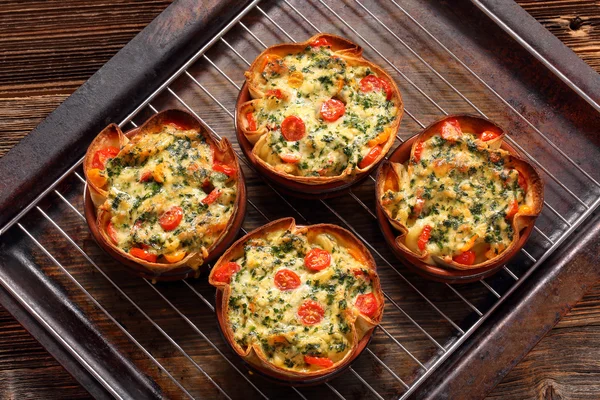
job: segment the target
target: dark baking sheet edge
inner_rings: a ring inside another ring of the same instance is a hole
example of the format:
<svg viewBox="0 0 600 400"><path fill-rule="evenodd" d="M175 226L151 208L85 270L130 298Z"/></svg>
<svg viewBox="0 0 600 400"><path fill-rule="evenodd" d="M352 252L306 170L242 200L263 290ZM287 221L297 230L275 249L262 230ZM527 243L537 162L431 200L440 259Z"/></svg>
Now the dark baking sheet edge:
<svg viewBox="0 0 600 400"><path fill-rule="evenodd" d="M487 321L437 370L435 375L427 380L413 395L417 398L446 398L458 393L469 398L481 398L499 382L583 295L586 289L600 278L598 268L576 271L581 260L598 253L597 237L600 231L600 218L596 216L588 219L561 249L534 272L524 285L520 286L507 302L501 305ZM0 294L0 301L34 336L91 393L102 397L108 394L104 388L43 328L12 298L3 290ZM510 328L517 329L513 322L527 315L542 316L535 319L528 340L514 341L509 351L504 350L504 364L495 359L495 367L485 376L483 381L477 381L472 371L481 371L481 368L473 368L473 363L489 363L491 354L497 354L498 340L515 336L509 333ZM575 70L584 71L590 68L564 45L553 43L554 59L553 63L556 67L575 66ZM543 49L545 44L557 39L534 19L528 30L536 33L530 37L524 34L533 48ZM599 98L597 75L588 72L579 74L578 85L585 88L587 94L594 99ZM509 26L515 26L530 16L522 8L503 14L502 21ZM539 300L547 289L564 294L564 299L549 307L547 303ZM569 293L564 293L565 286L557 283L577 275L577 282L571 282ZM509 3L505 0L481 1L496 6ZM9 218L3 213L0 223L4 224ZM0 203L0 209L6 211L8 203ZM51 124L58 122L54 119L42 122ZM34 199L40 190L27 197ZM177 4L182 5L187 0L179 0ZM157 19L165 17L163 12ZM536 297L531 294L541 294Z"/></svg>

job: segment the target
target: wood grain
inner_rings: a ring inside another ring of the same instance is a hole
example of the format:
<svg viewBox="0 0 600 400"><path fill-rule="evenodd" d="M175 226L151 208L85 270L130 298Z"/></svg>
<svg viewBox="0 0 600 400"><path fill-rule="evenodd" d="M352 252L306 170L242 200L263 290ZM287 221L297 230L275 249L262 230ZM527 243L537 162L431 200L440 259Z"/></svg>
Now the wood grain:
<svg viewBox="0 0 600 400"><path fill-rule="evenodd" d="M579 56L597 71L600 71L600 3L595 0L531 1L519 0L518 3Z"/></svg>
<svg viewBox="0 0 600 400"><path fill-rule="evenodd" d="M152 1L138 2L123 0L107 2L74 1L67 4L59 0L26 2L6 1L0 10L0 120L0 156L10 148L160 12L168 5L171 1ZM505 379L491 394L489 398L599 398L600 356L596 350L600 347L600 340L596 334L600 320L600 286L596 286L590 293ZM40 397L45 398L86 398L86 392L24 331L1 309L0 321L0 398ZM600 13L595 1L544 1L540 2L520 2L528 11L594 67L600 71L598 24ZM579 29L568 27L579 15L583 22Z"/></svg>
<svg viewBox="0 0 600 400"><path fill-rule="evenodd" d="M600 339L598 333L600 329L600 285L596 285L577 305L570 313L554 327L522 361L518 364L488 396L487 400L514 399L541 399L545 400L578 399L600 399Z"/></svg>

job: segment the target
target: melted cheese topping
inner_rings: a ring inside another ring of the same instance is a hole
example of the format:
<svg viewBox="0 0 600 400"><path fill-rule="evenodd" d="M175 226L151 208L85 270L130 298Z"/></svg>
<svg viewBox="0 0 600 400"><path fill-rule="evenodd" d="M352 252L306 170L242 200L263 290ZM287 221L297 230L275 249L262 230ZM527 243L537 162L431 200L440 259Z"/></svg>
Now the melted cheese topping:
<svg viewBox="0 0 600 400"><path fill-rule="evenodd" d="M492 150L474 134L463 132L462 137L455 142L446 141L438 134L424 142L420 160L400 167L402 174L399 192L387 191L382 197L382 203L391 216L409 229L405 245L418 254L422 252L417 243L426 225L432 228L425 249L429 254L443 257L456 256L466 251L474 251L476 255L475 263L480 263L499 254L512 242L514 233L510 222L516 206L524 204L525 193L519 185L519 173L516 169L503 166L509 153L503 150Z"/></svg>
<svg viewBox="0 0 600 400"><path fill-rule="evenodd" d="M202 135L193 130L183 131L167 124L160 133L139 136L124 147L117 156L107 162L108 186L108 198L103 207L112 211L111 221L118 247L127 252L132 248L143 248L149 253L157 256L182 251L188 253L209 248L224 230L233 212L236 195L236 179L213 170L213 156L211 147ZM180 207L183 214L180 222L173 229L165 230L161 224L161 217L168 211ZM210 204L202 203L213 190L220 190L218 198Z"/></svg>
<svg viewBox="0 0 600 400"><path fill-rule="evenodd" d="M280 99L270 96L259 100L255 107L255 115L258 126L266 125L268 129L265 147L256 151L260 158L276 168L290 174L302 176L338 176L349 166L354 169L373 146L368 144L390 126L396 118L397 108L393 101L387 101L385 90L374 90L364 93L360 90L359 84L362 78L373 73L367 66L350 66L341 58L334 56L328 47L313 48L309 46L302 52L285 56L277 62L281 67L275 73L268 67L263 71L260 89L264 92L277 89L281 90L284 98ZM299 116L305 124L306 134L300 141L286 141L281 132L281 123L287 116ZM332 97L345 103L345 114L333 122L327 122L320 116L320 105ZM297 163L284 163L280 157L291 155L302 160Z"/></svg>
<svg viewBox="0 0 600 400"><path fill-rule="evenodd" d="M231 293L227 317L234 333L234 339L243 350L254 344L258 345L270 362L281 368L297 371L318 371L321 367L305 364L304 355L330 358L335 363L342 359L354 346L350 324L358 312L355 306L358 295L372 293L372 287L367 267L352 257L346 248L339 245L333 236L321 232L310 244L304 234L292 234L289 230L270 233L266 239L252 239L245 243L245 255L236 261L242 269L234 275L230 283ZM331 255L331 265L320 271L309 270L305 265L304 256L312 247L327 250ZM318 324L304 325L298 313L300 306L307 300L314 300L324 309L324 316ZM291 270L300 277L300 286L292 290L279 290L274 282L275 273L283 269Z"/></svg>

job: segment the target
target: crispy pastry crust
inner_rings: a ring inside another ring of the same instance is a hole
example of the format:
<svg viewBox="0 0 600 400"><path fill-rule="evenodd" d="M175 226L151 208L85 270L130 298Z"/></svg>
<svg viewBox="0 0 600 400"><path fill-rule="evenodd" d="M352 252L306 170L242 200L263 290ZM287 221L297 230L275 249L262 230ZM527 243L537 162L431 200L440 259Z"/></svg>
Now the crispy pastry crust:
<svg viewBox="0 0 600 400"><path fill-rule="evenodd" d="M266 49L256 58L245 74L248 89L253 100L240 104L237 110L238 127L250 143L254 145L252 153L257 163L278 176L297 182L310 185L317 185L336 182L353 180L356 175L366 173L379 163L385 156L393 144L397 134L403 114L403 101L399 90L393 79L380 67L362 57L362 48L348 40L332 34L318 34L303 42L290 44L286 43L273 46ZM368 166L362 169L349 166L338 176L299 176L286 173L278 170L258 156L257 152L266 140L267 127L263 124L255 131L248 130L248 122L242 116L254 111L257 100L263 98L264 94L259 88L258 82L262 78L260 69L264 62L265 58L273 55L281 57L291 53L297 53L305 49L311 43L321 38L326 39L331 45L332 52L352 66L368 66L377 76L386 80L390 85L393 91L392 100L397 106L397 119L388 127L390 134L383 147L381 154Z"/></svg>
<svg viewBox="0 0 600 400"><path fill-rule="evenodd" d="M383 211L391 225L400 232L395 241L398 250L410 261L414 263L422 263L460 270L486 269L506 263L520 248L519 244L520 232L529 226L533 225L543 206L543 192L544 184L535 168L510 149L506 149L510 154L505 157L505 165L518 170L527 181L528 187L525 197L525 204L529 206L530 212L517 212L512 221L512 226L515 233L509 246L496 256L482 263L470 265L459 264L454 261L431 255L425 251L421 254L416 253L407 247L405 241L409 228L393 218L382 203L382 197L387 190L399 191L402 173L411 173L412 169L410 165L406 171L397 167L408 160L397 163L386 161L382 164L377 174L376 185L377 206ZM500 149L505 134L502 129L492 122L486 119L465 114L447 116L431 124L418 134L412 146L409 159L413 158L416 145L439 133L439 128L444 121L456 117L464 130L480 131L482 125L488 126L492 125L501 132L500 136L488 142L490 149Z"/></svg>
<svg viewBox="0 0 600 400"><path fill-rule="evenodd" d="M319 224L307 226L296 226L294 218L283 218L269 223L247 234L232 245L221 257L213 267L209 276L209 283L217 288L222 295L222 300L217 306L217 311L220 315L224 335L237 354L241 356L244 360L257 368L290 379L314 378L329 374L346 366L354 358L359 342L373 331L382 319L384 306L384 298L379 278L376 272L376 265L370 253L359 239L343 228L330 224ZM379 307L374 317L370 318L356 312L349 322L351 326L353 339L352 348L343 358L330 367L317 371L301 372L279 367L268 361L260 346L256 344L243 348L234 340L234 334L227 318L231 291L229 283L218 282L214 280L214 273L223 265L244 255L244 244L251 239L267 237L269 233L283 230L288 230L294 233L306 233L308 241L322 233L327 233L335 237L338 244L345 247L358 249L364 260L364 266L370 270L369 274L373 287L373 292L378 302Z"/></svg>
<svg viewBox="0 0 600 400"><path fill-rule="evenodd" d="M220 142L213 138L198 120L190 114L180 110L165 110L153 116L139 127L125 134L114 124L109 125L96 137L88 149L84 159L84 172L96 210L96 223L100 236L100 240L107 246L121 256L145 268L151 274L158 275L185 265L196 270L208 256L219 244L231 228L238 212L241 194L245 191L239 165L229 141L224 137ZM161 132L164 125L170 122L174 122L181 126L198 131L214 149L215 159L227 164L235 166L237 179L236 186L237 194L234 206L234 210L225 228L211 246L203 251L190 252L180 261L173 263L152 263L135 257L116 246L111 240L107 232L107 227L111 217L110 211L103 206L107 198L108 194L106 187L98 188L91 181L88 176L94 154L99 150L111 146L122 148L130 143L136 143L143 136L156 134Z"/></svg>

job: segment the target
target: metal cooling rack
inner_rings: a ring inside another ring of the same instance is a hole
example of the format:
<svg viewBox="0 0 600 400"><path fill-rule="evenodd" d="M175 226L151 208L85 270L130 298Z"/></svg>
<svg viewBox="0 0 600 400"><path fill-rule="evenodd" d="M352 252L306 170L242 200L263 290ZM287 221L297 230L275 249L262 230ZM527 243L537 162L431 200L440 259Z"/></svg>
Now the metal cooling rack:
<svg viewBox="0 0 600 400"><path fill-rule="evenodd" d="M573 168L587 184L587 189L570 188L509 135L506 140L530 159L542 172L556 202L553 206L547 201L531 238L517 259L495 276L470 285L425 284L405 269L387 252L381 238L375 246L370 239L375 217L368 199L374 187L371 182L339 199L323 200L313 203L330 215L331 221L349 229L365 242L374 255L379 266L387 304L384 319L374 340L358 360L369 358L368 362L379 365L382 374L387 374L393 387L380 388L364 368L353 366L347 372L362 388L362 392L379 399L394 397L406 398L481 325L484 321L600 204L599 183L452 52L406 9L394 0L388 0L418 32L456 62L460 69L518 118L566 164ZM366 57L386 67L399 83L407 106L405 113L410 120L402 122L402 131L397 138L399 143L425 126L417 110L411 108L411 96L418 96L417 104L429 103L437 116L449 112L421 88L421 77L436 80L458 100L475 112L485 117L485 113L466 96L404 39L401 31L358 0L349 3L361 12L350 19L342 1L313 1L314 12L308 13L295 1L271 2L259 6L257 0L249 5L121 123L122 127L137 127L137 123L166 105L176 103L198 117L218 138L224 135L232 139L235 97L243 81L243 71L260 50L283 40L300 41L320 31L341 33L364 47ZM171 345L175 353L225 398L233 396L230 385L223 385L223 376L216 376L204 358L192 355L177 335L169 332L159 320L146 311L145 301L137 299L110 276L68 230L36 204L42 199L51 198L78 216L85 230L85 220L80 209L55 187L62 181L79 182L76 190L82 193L85 182L81 175L80 160L26 209L1 230L0 235L15 223L31 240L31 244L43 252L60 270L66 279L115 325L174 385L182 396L197 397L200 393L187 381L182 381L170 358L157 356L153 348L143 345L118 318L90 293L90 282L81 283L61 258L47 250L40 239L20 220L26 213L35 214L52 227L63 238L66 249L75 250L102 276L95 279L104 280L140 314L142 321L155 329ZM205 333L204 328L177 305L170 291L143 278L131 278L137 285L146 286L164 303L164 313L179 319L208 344L212 352L229 366L232 374L226 379L239 381L251 387L243 396L269 398L269 392L218 340ZM399 67L380 40L370 40L359 32L364 27L356 24L356 19L370 21L384 40L400 45L418 61L416 77L410 77L405 68ZM61 339L55 328L5 282L0 282L116 397L121 397L70 344ZM296 217L301 224L318 222L307 215L307 207L279 193L266 182L266 192L276 197L283 213ZM315 395L345 398L344 389L337 379L313 389L293 388L296 396L306 398ZM269 221L272 210L264 209L253 191L249 191L248 201L254 218L247 218L243 233ZM183 281L184 289L208 309L215 311L207 282ZM441 334L420 322L414 309L426 309L445 328ZM465 310L449 312L437 294L442 290ZM411 368L390 367L388 354L403 354ZM232 89L216 92L207 81L217 74ZM340 201L356 203L355 216L342 215L337 205ZM238 149L238 154L248 180L256 180L257 176ZM406 334L402 334L388 322L392 315L404 319ZM287 22L292 17L300 21L300 33L289 31ZM192 104L182 92L186 88L201 98ZM218 52L218 60L208 56L209 50L217 45L224 51ZM221 129L219 124L229 119L230 129ZM413 351L412 341L427 342ZM399 294L395 287L401 284L405 291ZM238 72L225 72L238 64ZM408 131L407 123L416 128Z"/></svg>

